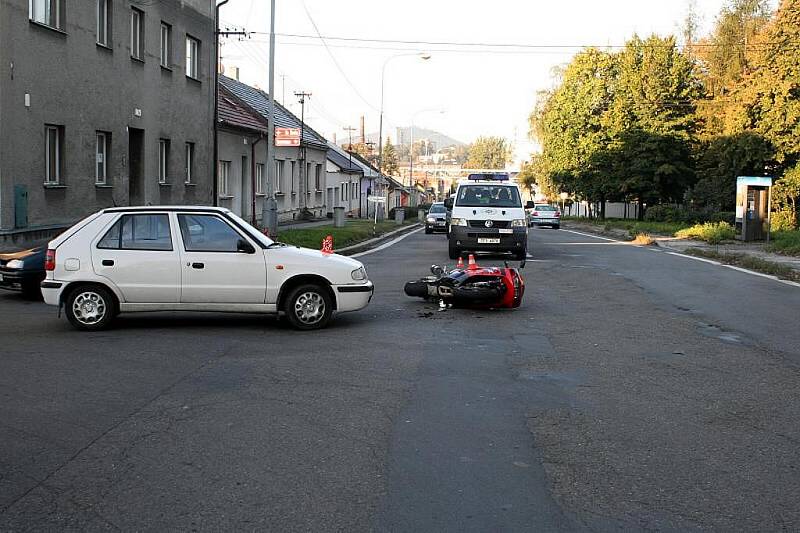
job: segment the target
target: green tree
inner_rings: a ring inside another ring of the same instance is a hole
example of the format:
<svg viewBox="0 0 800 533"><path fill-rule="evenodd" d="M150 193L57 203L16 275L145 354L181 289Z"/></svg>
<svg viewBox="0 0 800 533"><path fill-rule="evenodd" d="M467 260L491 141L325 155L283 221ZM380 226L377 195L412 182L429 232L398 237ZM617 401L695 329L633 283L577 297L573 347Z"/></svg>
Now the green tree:
<svg viewBox="0 0 800 533"><path fill-rule="evenodd" d="M468 168L485 169L503 169L511 156L511 151L509 143L503 137L479 137L476 141L471 144L469 148L467 160L464 166Z"/></svg>
<svg viewBox="0 0 800 533"><path fill-rule="evenodd" d="M381 171L390 176L395 176L398 172L398 160L395 148L391 141L391 138L387 137L386 143L383 148L382 161L382 166Z"/></svg>
<svg viewBox="0 0 800 533"><path fill-rule="evenodd" d="M778 230L783 229L797 229L800 218L800 165L797 165L785 173L783 177L774 184L772 195L774 212L773 217L773 227Z"/></svg>

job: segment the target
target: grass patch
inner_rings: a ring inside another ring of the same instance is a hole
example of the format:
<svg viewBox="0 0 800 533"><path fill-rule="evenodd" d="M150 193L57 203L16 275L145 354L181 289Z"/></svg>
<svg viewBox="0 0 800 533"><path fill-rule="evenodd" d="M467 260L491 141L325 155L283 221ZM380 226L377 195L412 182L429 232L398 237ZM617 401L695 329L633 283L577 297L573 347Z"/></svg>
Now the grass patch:
<svg viewBox="0 0 800 533"><path fill-rule="evenodd" d="M683 238L701 240L713 244L717 244L724 240L729 240L734 239L735 235L734 228L729 224L725 222L718 222L716 223L709 223L697 224L688 228L683 229L676 232L675 236L679 238Z"/></svg>
<svg viewBox="0 0 800 533"><path fill-rule="evenodd" d="M787 265L766 260L752 255L737 253L727 253L704 249L696 248L689 248L684 252L689 255L715 260L725 264L736 266L758 272L775 276L779 278L796 282L800 282L800 272Z"/></svg>
<svg viewBox="0 0 800 533"><path fill-rule="evenodd" d="M770 243L767 247L767 250L772 252L794 256L800 256L800 230L796 230L792 231L779 231L772 234Z"/></svg>
<svg viewBox="0 0 800 533"><path fill-rule="evenodd" d="M373 222L369 220L347 220L345 227L341 228L334 228L332 224L328 225L309 228L280 230L277 239L278 241L290 244L313 249L320 249L322 240L328 235L332 235L334 239L334 249L339 249L373 238ZM393 220L378 221L376 234L381 235L399 228ZM417 221L408 221L404 226L409 225Z"/></svg>

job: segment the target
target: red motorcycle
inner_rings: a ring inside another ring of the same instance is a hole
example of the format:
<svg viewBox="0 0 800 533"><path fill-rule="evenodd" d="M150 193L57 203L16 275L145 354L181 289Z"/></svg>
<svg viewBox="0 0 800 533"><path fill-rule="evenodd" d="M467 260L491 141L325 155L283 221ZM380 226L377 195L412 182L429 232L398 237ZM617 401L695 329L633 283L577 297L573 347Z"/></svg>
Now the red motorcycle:
<svg viewBox="0 0 800 533"><path fill-rule="evenodd" d="M432 265L431 270L433 275L406 283L404 290L407 295L437 301L456 307L478 308L483 309L515 308L520 306L524 292L524 281L517 268L510 268L506 262L504 268L492 267L480 267L476 264L474 256L470 255L468 267L463 267L463 260L459 260L459 266L449 271L439 265ZM523 260L519 268L525 268Z"/></svg>

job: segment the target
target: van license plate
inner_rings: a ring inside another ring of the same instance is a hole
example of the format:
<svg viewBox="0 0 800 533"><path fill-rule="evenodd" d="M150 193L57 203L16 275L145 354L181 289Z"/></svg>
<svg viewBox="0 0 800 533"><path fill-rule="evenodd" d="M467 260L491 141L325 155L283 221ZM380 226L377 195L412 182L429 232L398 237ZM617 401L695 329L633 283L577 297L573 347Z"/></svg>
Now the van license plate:
<svg viewBox="0 0 800 533"><path fill-rule="evenodd" d="M500 239L498 238L478 238L478 244L500 244Z"/></svg>

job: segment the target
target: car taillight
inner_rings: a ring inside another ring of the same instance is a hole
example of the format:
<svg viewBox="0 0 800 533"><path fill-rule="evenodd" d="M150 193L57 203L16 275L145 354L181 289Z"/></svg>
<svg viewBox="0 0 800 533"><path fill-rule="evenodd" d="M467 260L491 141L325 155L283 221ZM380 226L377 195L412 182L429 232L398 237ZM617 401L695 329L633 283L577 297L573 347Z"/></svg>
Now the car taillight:
<svg viewBox="0 0 800 533"><path fill-rule="evenodd" d="M46 251L45 262L45 271L54 271L55 269L56 251L53 249L49 249Z"/></svg>
<svg viewBox="0 0 800 533"><path fill-rule="evenodd" d="M555 215L556 218L560 218L561 214L560 212L556 212Z"/></svg>
<svg viewBox="0 0 800 533"><path fill-rule="evenodd" d="M534 211L532 215L533 216L539 216L539 215L538 211Z"/></svg>

